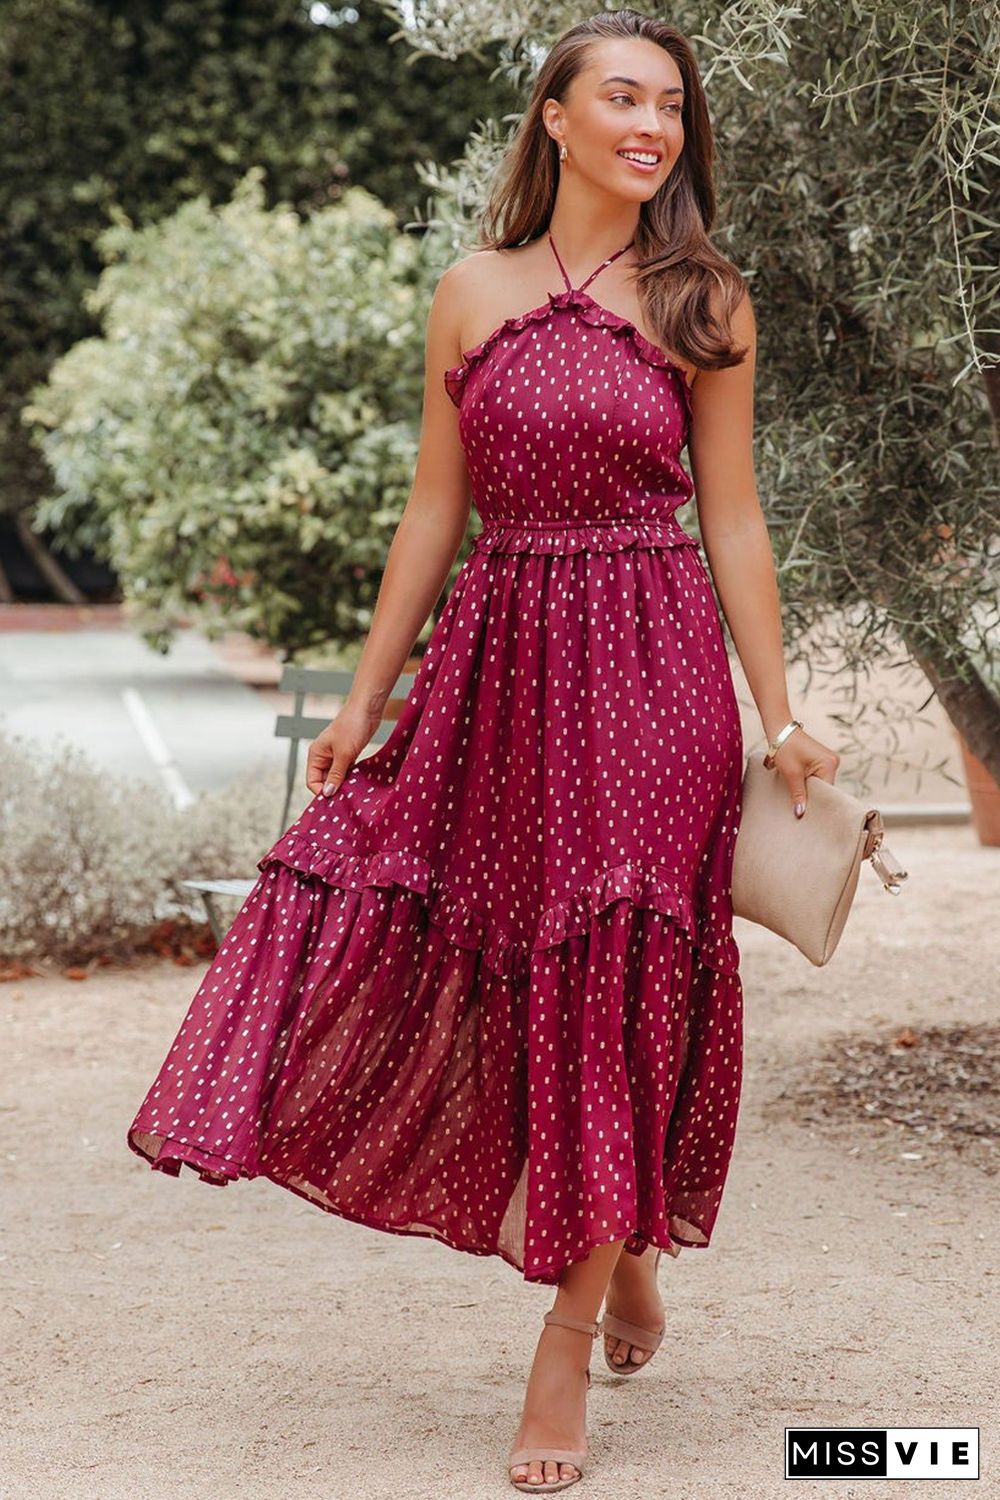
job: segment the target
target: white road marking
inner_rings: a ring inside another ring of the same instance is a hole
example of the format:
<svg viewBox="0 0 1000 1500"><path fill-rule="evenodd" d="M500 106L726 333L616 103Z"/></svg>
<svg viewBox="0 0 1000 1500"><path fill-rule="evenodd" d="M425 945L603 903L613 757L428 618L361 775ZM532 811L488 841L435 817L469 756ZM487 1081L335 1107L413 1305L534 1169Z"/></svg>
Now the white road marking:
<svg viewBox="0 0 1000 1500"><path fill-rule="evenodd" d="M176 808L181 810L193 804L196 800L172 757L141 696L134 688L122 689L122 697L125 707L150 758L161 774Z"/></svg>

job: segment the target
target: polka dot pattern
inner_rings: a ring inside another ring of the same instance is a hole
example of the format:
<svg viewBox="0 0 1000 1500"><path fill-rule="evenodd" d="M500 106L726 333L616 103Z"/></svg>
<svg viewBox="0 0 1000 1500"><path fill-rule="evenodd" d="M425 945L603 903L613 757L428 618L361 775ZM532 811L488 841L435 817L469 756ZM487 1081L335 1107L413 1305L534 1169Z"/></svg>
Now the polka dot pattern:
<svg viewBox="0 0 1000 1500"><path fill-rule="evenodd" d="M264 1175L322 1209L387 1232L428 1236L469 1253L500 1256L529 1281L550 1284L596 1245L626 1236L629 1250L709 1245L735 1137L742 1072L742 996L729 886L740 807L743 754L739 715L714 595L698 546L673 515L693 490L679 459L691 416L684 373L631 326L567 282L567 291L498 328L445 377L455 402L482 528L444 606L403 709L386 743L354 765L332 799L317 796L259 862L259 879L230 927L128 1132L128 1145L156 1169L177 1177L185 1164L208 1184Z"/></svg>

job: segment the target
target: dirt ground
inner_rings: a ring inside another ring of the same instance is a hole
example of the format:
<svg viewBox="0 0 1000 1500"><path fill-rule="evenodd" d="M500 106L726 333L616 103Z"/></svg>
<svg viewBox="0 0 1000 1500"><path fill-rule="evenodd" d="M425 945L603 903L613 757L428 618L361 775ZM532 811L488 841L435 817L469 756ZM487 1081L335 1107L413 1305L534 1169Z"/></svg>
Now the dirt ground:
<svg viewBox="0 0 1000 1500"><path fill-rule="evenodd" d="M2 1335L8 1369L0 1478L2 1500L330 1500L513 1496L503 1467L549 1288L529 1286L501 1260L463 1255L428 1239L381 1234L338 1219L263 1180L220 1187L155 1174L125 1147L125 1130L181 1019L202 970L159 963L78 982L37 978L0 985L6 1088L0 1114L5 1190ZM998 1493L996 1390L998 1386L996 1139L972 1129L973 1151L943 1121L970 1122L963 1065L917 1069L911 1099L896 1073L918 1057L922 1027L992 1026L1000 997L1000 850L981 849L968 828L900 829L889 840L911 873L900 896L888 896L867 867L840 950L820 971L771 934L738 922L746 1000L746 1073L736 1154L712 1246L661 1263L669 1333L651 1367L628 1382L609 1375L596 1347L588 1406L591 1458L578 1496L745 1500L782 1495L784 1426L979 1426L982 1495ZM955 1482L885 1482L878 1496L952 1496ZM824 1481L823 1500L872 1494L865 1482ZM849 1078L842 1043L858 1037ZM983 1089L981 1046L970 1087ZM886 1046L887 1073L878 1070L876 1045Z"/></svg>

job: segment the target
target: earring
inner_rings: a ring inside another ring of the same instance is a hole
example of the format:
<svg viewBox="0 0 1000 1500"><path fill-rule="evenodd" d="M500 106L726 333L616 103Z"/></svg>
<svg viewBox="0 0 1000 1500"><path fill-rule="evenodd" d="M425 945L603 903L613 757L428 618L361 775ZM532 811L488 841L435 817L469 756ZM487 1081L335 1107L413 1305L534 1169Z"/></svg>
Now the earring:
<svg viewBox="0 0 1000 1500"><path fill-rule="evenodd" d="M559 161L565 161L568 157L568 151L565 143L560 144L559 157Z"/></svg>

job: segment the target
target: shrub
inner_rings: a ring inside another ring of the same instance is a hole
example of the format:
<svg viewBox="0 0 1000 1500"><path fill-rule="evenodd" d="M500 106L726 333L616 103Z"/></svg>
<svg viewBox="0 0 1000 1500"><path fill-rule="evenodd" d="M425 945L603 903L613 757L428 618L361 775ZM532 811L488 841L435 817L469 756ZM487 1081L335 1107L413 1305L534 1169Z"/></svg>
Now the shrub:
<svg viewBox="0 0 1000 1500"><path fill-rule="evenodd" d="M176 810L162 787L152 781L113 782L74 745L40 746L0 732L0 960L82 964L101 953L126 958L157 922L176 916L202 920L203 909L195 893L182 889L184 878L256 877L255 862L275 840L284 782L281 771L250 770L221 791L202 794L188 809Z"/></svg>
<svg viewBox="0 0 1000 1500"><path fill-rule="evenodd" d="M114 567L137 627L150 646L165 652L178 621L190 621L212 639L226 630L243 630L288 654L327 643L349 647L367 632L387 551L412 484L423 377L424 297L416 241L399 233L392 214L361 188L348 189L339 202L302 220L288 207L265 208L259 170L252 169L220 209L201 196L144 230L115 224L99 240L108 264L87 304L103 318L104 336L82 340L56 363L24 412L56 477L56 492L39 507L38 519L67 550L84 543Z"/></svg>

